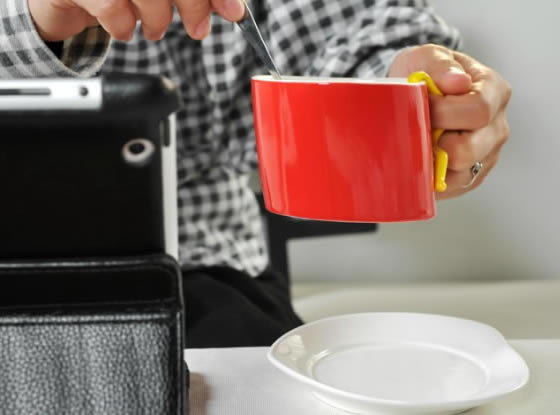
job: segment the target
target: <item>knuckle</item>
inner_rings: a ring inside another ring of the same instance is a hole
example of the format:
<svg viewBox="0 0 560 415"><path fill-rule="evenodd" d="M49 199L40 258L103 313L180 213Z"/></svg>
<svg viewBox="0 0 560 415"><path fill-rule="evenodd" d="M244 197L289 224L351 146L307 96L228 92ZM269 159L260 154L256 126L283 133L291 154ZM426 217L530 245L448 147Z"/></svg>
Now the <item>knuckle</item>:
<svg viewBox="0 0 560 415"><path fill-rule="evenodd" d="M212 11L212 5L210 1L195 1L188 5L188 10L185 9L185 5L181 2L176 2L178 8L181 13L182 18L191 21L197 21L201 20Z"/></svg>
<svg viewBox="0 0 560 415"><path fill-rule="evenodd" d="M97 6L98 11L97 14L98 16L103 17L109 16L113 14L115 10L120 4L120 0L99 0Z"/></svg>
<svg viewBox="0 0 560 415"><path fill-rule="evenodd" d="M443 46L431 43L429 43L419 47L420 49L421 50L431 52L447 52L447 48L443 47Z"/></svg>
<svg viewBox="0 0 560 415"><path fill-rule="evenodd" d="M475 124L475 128L479 129L489 125L492 120L492 107L489 101L481 94L476 94L471 107L471 113L470 115L474 124Z"/></svg>
<svg viewBox="0 0 560 415"><path fill-rule="evenodd" d="M505 117L504 118L503 123L502 142L503 143L507 142L509 138L511 130L510 127L509 123Z"/></svg>
<svg viewBox="0 0 560 415"><path fill-rule="evenodd" d="M506 105L508 104L512 96L513 92L511 84L507 81L504 80L505 88L505 101Z"/></svg>
<svg viewBox="0 0 560 415"><path fill-rule="evenodd" d="M417 59L425 59L428 57L440 54L443 52L447 52L445 48L439 45L433 44L422 44L424 45L419 45L411 47L408 51L407 54Z"/></svg>

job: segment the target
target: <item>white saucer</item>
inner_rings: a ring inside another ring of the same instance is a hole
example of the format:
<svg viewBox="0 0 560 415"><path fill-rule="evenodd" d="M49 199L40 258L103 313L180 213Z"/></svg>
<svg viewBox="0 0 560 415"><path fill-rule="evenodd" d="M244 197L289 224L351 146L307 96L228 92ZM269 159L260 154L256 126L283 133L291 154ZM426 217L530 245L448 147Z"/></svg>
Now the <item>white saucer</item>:
<svg viewBox="0 0 560 415"><path fill-rule="evenodd" d="M321 400L345 411L362 414L429 414L446 415L460 413L522 388L528 381L529 371L525 362L509 345L500 333L492 327L473 321L437 315L406 313L364 313L339 316L318 321L301 326L284 335L273 344L268 353L269 360L282 371L304 384Z"/></svg>

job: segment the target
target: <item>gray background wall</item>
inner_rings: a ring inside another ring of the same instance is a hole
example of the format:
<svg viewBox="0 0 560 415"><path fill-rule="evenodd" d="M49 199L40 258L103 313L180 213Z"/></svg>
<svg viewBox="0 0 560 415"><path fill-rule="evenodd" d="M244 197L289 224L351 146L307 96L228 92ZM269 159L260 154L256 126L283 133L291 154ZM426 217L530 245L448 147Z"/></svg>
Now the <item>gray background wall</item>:
<svg viewBox="0 0 560 415"><path fill-rule="evenodd" d="M462 31L465 42L465 51L497 70L512 84L514 92L509 111L511 137L503 152L501 163L480 189L456 200L438 203L438 218L426 223L385 224L374 234L292 241L289 248L293 278L297 281L366 280L387 282L449 280L560 278L560 140L558 127L560 122L560 90L558 76L560 69L560 2L546 1L535 2L503 0L435 0L434 4L439 14Z"/></svg>

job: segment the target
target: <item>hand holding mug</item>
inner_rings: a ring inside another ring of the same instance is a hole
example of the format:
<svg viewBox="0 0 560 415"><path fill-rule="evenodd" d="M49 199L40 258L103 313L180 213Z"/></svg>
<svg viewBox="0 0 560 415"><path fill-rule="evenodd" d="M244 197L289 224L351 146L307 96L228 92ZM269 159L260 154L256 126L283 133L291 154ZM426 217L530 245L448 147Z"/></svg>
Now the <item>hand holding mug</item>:
<svg viewBox="0 0 560 415"><path fill-rule="evenodd" d="M453 197L473 189L479 185L497 161L499 153L509 134L505 111L512 89L497 73L465 55L438 46L428 45L404 50L394 61L390 73L394 78L371 80L288 77L278 82L267 77L253 77L253 104L262 183L266 206L270 211L284 215L312 219L357 222L392 222L430 219L435 216L434 189L436 198ZM439 140L438 131L445 132Z"/></svg>
<svg viewBox="0 0 560 415"><path fill-rule="evenodd" d="M227 20L234 21L240 20L246 11L241 0L28 0L29 8L39 33L45 41L62 41L80 33L87 28L100 25L115 38L122 41L131 40L137 21L141 21L144 35L149 40L161 40L173 18L173 7L176 6L189 35L196 39L201 39L207 36L210 31L210 16L212 12L216 12Z"/></svg>
<svg viewBox="0 0 560 415"><path fill-rule="evenodd" d="M497 72L481 64L467 55L433 44L407 49L397 56L388 75L394 77L403 77L417 71L428 72L445 96L430 95L431 124L433 128L443 128L445 132L439 142L439 146L449 154L447 178L448 189L444 192L436 194L439 199L455 197L478 187L499 159L500 150L509 137L509 128L506 116L506 108L511 96L511 87ZM473 171L481 167L478 175L473 182Z"/></svg>

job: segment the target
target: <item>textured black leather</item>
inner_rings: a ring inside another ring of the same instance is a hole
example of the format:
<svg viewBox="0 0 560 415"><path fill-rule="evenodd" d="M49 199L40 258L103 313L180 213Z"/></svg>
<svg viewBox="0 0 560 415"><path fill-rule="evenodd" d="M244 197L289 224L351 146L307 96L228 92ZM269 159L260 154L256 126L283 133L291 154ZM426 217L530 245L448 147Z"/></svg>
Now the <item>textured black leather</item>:
<svg viewBox="0 0 560 415"><path fill-rule="evenodd" d="M0 206L0 415L184 415L188 413L188 374L183 360L184 320L180 269L176 261L165 255L162 148L167 145L167 118L178 106L177 90L163 78L138 75L122 75L105 78L103 85L103 107L93 111L0 111L0 192L2 199ZM132 165L123 158L123 146L134 138L144 138L154 145L154 155L144 163Z"/></svg>
<svg viewBox="0 0 560 415"><path fill-rule="evenodd" d="M183 415L188 413L186 375L183 360L183 311L180 272L175 261L167 256L150 256L134 259L7 263L0 264L0 407L0 414L21 415L51 415L164 414Z"/></svg>

